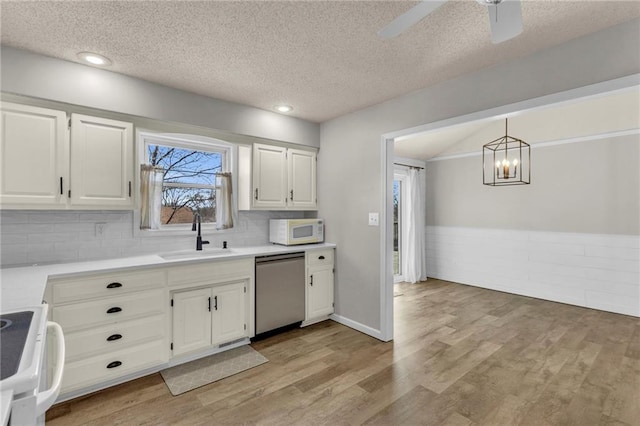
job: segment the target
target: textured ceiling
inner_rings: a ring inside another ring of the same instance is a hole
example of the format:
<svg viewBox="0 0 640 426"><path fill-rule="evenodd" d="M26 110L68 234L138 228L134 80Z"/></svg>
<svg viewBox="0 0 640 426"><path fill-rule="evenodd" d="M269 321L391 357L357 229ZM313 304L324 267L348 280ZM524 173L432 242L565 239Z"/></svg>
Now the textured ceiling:
<svg viewBox="0 0 640 426"><path fill-rule="evenodd" d="M397 38L385 41L378 38L376 32L417 2L399 1L296 1L241 1L237 2L197 1L1 1L1 35L3 44L73 61L79 51L91 51L105 55L113 61L110 70L196 93L266 109L280 103L289 103L295 108L292 115L319 122L483 68L579 37L640 16L640 1L523 1L524 34L497 46L491 43L486 9L473 0L449 2Z"/></svg>

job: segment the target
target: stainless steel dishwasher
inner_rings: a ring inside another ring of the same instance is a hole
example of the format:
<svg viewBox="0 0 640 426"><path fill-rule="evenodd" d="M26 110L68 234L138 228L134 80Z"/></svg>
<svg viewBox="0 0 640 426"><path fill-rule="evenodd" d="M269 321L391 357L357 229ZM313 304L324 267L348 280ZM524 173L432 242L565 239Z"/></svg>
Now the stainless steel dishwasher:
<svg viewBox="0 0 640 426"><path fill-rule="evenodd" d="M297 325L305 319L305 252L297 252L285 254L256 257L256 281L255 285L256 291L255 313L256 325L255 330L257 337L264 336L287 326Z"/></svg>

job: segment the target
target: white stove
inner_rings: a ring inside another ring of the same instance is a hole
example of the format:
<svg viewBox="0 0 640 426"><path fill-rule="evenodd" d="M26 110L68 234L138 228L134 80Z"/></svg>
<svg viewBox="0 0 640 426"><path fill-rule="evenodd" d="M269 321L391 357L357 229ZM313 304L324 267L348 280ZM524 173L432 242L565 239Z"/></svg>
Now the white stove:
<svg viewBox="0 0 640 426"><path fill-rule="evenodd" d="M2 357L2 363L0 379L1 410L0 415L1 425L22 425L43 424L45 411L52 406L59 394L64 366L65 352L64 339L61 327L57 323L47 322L48 305L44 304L38 306L0 313L0 353ZM51 386L47 388L45 353L47 332L55 333L55 359L56 367Z"/></svg>

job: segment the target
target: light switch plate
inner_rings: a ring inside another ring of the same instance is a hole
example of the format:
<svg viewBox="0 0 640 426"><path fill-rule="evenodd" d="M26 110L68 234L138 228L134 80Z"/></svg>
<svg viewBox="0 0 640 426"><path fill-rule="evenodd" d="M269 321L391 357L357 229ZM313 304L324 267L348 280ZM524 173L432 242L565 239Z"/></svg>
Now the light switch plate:
<svg viewBox="0 0 640 426"><path fill-rule="evenodd" d="M369 215L369 220L368 222L369 226L379 226L379 213L375 212L370 212Z"/></svg>

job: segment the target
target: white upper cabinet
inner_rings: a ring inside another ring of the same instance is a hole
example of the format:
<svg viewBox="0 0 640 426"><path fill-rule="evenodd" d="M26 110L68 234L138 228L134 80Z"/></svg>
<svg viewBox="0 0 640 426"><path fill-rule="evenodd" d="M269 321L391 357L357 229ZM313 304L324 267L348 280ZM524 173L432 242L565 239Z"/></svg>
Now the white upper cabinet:
<svg viewBox="0 0 640 426"><path fill-rule="evenodd" d="M0 202L3 206L10 205L17 207L40 206L50 208L61 208L65 207L68 184L68 146L66 113L60 111L2 102L2 116L0 164Z"/></svg>
<svg viewBox="0 0 640 426"><path fill-rule="evenodd" d="M244 150L240 150L240 193L239 209L285 210L317 210L316 187L316 151L292 149L271 145L253 144L252 159L249 163L247 157L243 154ZM247 167L251 167L252 177L250 196L251 202L245 202L247 192L242 173Z"/></svg>
<svg viewBox="0 0 640 426"><path fill-rule="evenodd" d="M2 103L0 194L0 201L3 209L58 209L71 208L132 209L134 197L133 179L134 169L133 124L125 122L76 114L72 114L69 122L66 112L10 103Z"/></svg>
<svg viewBox="0 0 640 426"><path fill-rule="evenodd" d="M72 114L71 131L71 199L72 205L105 206L131 208L133 197L133 124L125 122L76 114Z"/></svg>
<svg viewBox="0 0 640 426"><path fill-rule="evenodd" d="M286 148L268 145L254 144L253 149L253 207L257 208L286 209L287 195L287 167Z"/></svg>
<svg viewBox="0 0 640 426"><path fill-rule="evenodd" d="M288 204L289 208L305 210L310 210L317 209L316 190L316 152L293 149L289 149L287 154L288 168L289 201Z"/></svg>

